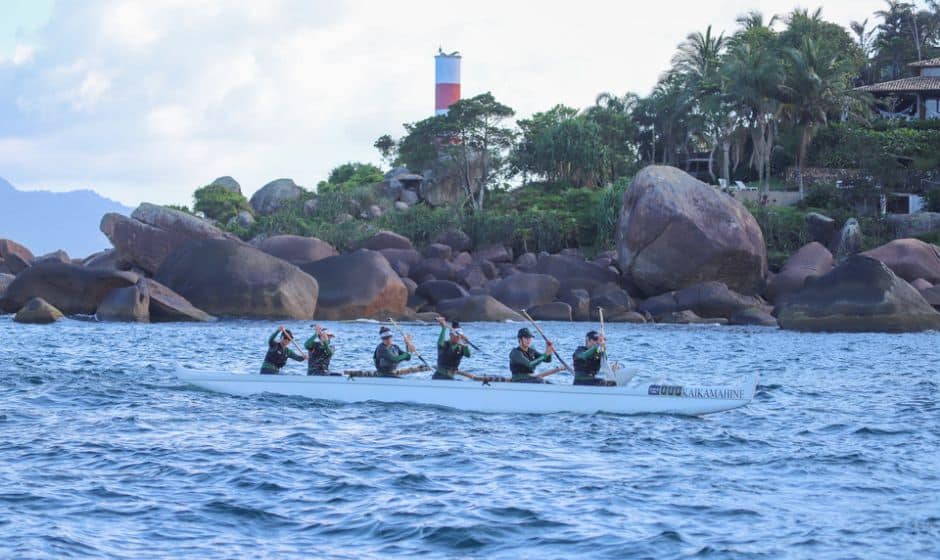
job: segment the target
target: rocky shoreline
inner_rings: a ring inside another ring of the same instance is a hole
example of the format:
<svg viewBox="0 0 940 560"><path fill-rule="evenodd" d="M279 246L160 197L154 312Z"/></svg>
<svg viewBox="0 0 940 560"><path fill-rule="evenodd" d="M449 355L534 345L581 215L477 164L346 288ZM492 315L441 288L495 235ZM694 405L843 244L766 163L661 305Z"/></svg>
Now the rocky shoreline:
<svg viewBox="0 0 940 560"><path fill-rule="evenodd" d="M526 309L537 320L594 321L602 307L607 321L638 323L712 323L765 326L804 331L901 332L940 329L940 248L915 239L900 239L861 254L861 233L851 219L840 229L825 216L807 215L807 230L814 241L793 254L778 273L769 272L763 234L748 210L734 199L674 168L653 166L642 170L625 193L618 226L616 249L587 260L576 248L553 254L514 253L501 245L473 248L467 234L449 230L419 251L408 238L382 230L343 255L318 238L282 235L245 242L205 220L180 211L145 203L128 216L107 213L100 226L114 248L77 261L61 251L38 257L16 242L0 239L0 312L16 314L16 322L48 323L69 315L93 315L102 321L210 321L218 317L280 318L333 320L376 319L432 320L438 313L459 321L522 320L518 310Z"/></svg>

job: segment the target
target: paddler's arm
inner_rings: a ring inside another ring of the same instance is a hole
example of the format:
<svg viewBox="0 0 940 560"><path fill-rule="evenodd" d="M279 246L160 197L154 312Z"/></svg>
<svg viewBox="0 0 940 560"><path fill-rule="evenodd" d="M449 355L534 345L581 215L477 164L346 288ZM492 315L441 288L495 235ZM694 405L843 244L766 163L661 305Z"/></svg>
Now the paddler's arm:
<svg viewBox="0 0 940 560"><path fill-rule="evenodd" d="M274 344L276 341L277 336L282 332L282 327L279 327L278 329L274 331L274 333L270 336L268 341L269 345Z"/></svg>
<svg viewBox="0 0 940 560"><path fill-rule="evenodd" d="M528 360L521 350L515 349L511 354L510 360L511 362L529 369L535 369L537 366L545 361L545 355L541 355L532 361Z"/></svg>
<svg viewBox="0 0 940 560"><path fill-rule="evenodd" d="M447 329L446 325L442 325L440 333L437 342L437 346L440 348L444 347L446 342L446 333Z"/></svg>
<svg viewBox="0 0 940 560"><path fill-rule="evenodd" d="M599 350L599 345L595 345L590 348L580 353L581 354L575 353L574 359L587 360L598 354L604 354Z"/></svg>
<svg viewBox="0 0 940 560"><path fill-rule="evenodd" d="M290 349L287 349L287 351L288 357L296 361L304 361L306 358L306 356L297 353Z"/></svg>
<svg viewBox="0 0 940 560"><path fill-rule="evenodd" d="M315 333L309 338L304 342L304 346L308 351L313 349L314 344L319 340L319 335Z"/></svg>
<svg viewBox="0 0 940 560"><path fill-rule="evenodd" d="M411 354L405 351L398 354L399 355L393 356L389 355L389 357L392 361L396 363L400 363L411 359Z"/></svg>
<svg viewBox="0 0 940 560"><path fill-rule="evenodd" d="M469 345L463 345L462 347L463 351L462 352L463 356L469 358L471 355L471 351Z"/></svg>

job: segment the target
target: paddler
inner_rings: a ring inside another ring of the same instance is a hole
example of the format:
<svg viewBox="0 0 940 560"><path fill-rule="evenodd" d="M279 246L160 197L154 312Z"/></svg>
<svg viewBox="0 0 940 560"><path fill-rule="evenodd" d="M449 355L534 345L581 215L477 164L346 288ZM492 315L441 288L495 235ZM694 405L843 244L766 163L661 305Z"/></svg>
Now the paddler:
<svg viewBox="0 0 940 560"><path fill-rule="evenodd" d="M290 330L284 328L284 326L279 326L277 330L270 336L268 342L269 348L260 371L261 374L278 374L281 368L286 365L288 358L298 361L303 361L307 359L307 355L295 353L289 346L293 341L293 336ZM276 340L279 334L281 339Z"/></svg>
<svg viewBox="0 0 940 560"><path fill-rule="evenodd" d="M448 333L448 328L445 318L440 316L436 319L440 325L441 329L437 343L437 363L435 372L431 378L435 380L453 380L463 358L471 356L469 345L457 321L453 322Z"/></svg>
<svg viewBox="0 0 940 560"><path fill-rule="evenodd" d="M411 354L416 350L410 339L406 335L405 342L407 351L403 352L398 345L393 344L393 335L391 330L387 327L383 326L379 331L381 342L374 351L373 359L375 368L379 375L383 377L396 377L395 371L400 363L411 359Z"/></svg>
<svg viewBox="0 0 940 560"><path fill-rule="evenodd" d="M592 329L586 335L584 345L578 346L573 355L573 365L575 372L574 385L606 386L614 384L606 379L600 379L596 377L601 367L602 359L605 355L606 345L605 337Z"/></svg>
<svg viewBox="0 0 940 560"><path fill-rule="evenodd" d="M530 383L547 383L544 379L533 375L537 366L543 363L550 363L555 350L552 342L548 340L545 353L540 353L531 347L533 336L528 328L520 328L517 334L518 346L510 352L510 370L512 374L511 382Z"/></svg>
<svg viewBox="0 0 940 560"><path fill-rule="evenodd" d="M315 332L303 345L309 351L308 364L308 370L307 375L323 376L330 375L329 368L330 362L334 353L334 349L330 341L336 336L327 329L314 324Z"/></svg>

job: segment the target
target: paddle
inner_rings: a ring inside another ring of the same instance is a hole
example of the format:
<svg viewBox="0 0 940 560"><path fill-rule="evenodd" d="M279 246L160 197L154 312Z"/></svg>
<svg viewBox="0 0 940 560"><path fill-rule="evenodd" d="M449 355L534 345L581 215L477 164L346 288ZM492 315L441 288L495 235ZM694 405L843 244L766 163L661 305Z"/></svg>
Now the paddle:
<svg viewBox="0 0 940 560"><path fill-rule="evenodd" d="M475 344L471 342L465 334L461 333L459 336L465 343L478 352L482 351ZM446 321L443 317L439 317L438 320L442 327L446 328Z"/></svg>
<svg viewBox="0 0 940 560"><path fill-rule="evenodd" d="M366 370L345 370L342 374L351 377L385 377L385 376L374 371ZM427 366L423 366L423 365L394 371L394 375L397 376L406 375L431 371L431 369Z"/></svg>
<svg viewBox="0 0 940 560"><path fill-rule="evenodd" d="M524 308L521 312L524 317L528 320L542 337L546 344L548 344L549 340L541 328L531 317ZM574 372L571 368L558 353L556 348L554 354L567 371Z"/></svg>
<svg viewBox="0 0 940 560"><path fill-rule="evenodd" d="M304 357L305 361L307 358L307 354L296 342L292 336L291 335L290 341L294 346L300 353ZM282 338L285 334L285 330L282 326L280 329Z"/></svg>
<svg viewBox="0 0 940 560"><path fill-rule="evenodd" d="M400 327L395 320L390 317L389 320L391 323L400 334L407 345L411 340L411 339ZM414 353L419 359L423 364L429 368L431 367L416 348L412 342L411 344L414 349Z"/></svg>
<svg viewBox="0 0 940 560"><path fill-rule="evenodd" d="M602 366L605 370L605 378L615 382L611 368L608 360L606 342L606 337L604 319L603 308L598 306L601 334L604 340L602 347L603 354L602 357Z"/></svg>

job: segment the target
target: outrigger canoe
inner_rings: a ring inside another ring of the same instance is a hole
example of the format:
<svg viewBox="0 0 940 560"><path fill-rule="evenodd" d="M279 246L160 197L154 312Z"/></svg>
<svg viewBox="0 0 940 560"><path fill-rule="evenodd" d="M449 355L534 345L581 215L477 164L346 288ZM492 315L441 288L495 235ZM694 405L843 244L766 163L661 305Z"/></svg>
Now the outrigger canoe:
<svg viewBox="0 0 940 560"><path fill-rule="evenodd" d="M269 393L348 403L377 402L414 404L488 413L552 413L565 412L591 414L599 412L619 414L670 414L695 416L725 411L745 406L753 399L757 383L756 377L739 386L698 386L651 384L634 387L598 387L561 384L481 383L474 382L370 377L238 374L179 369L176 376L181 380L207 390L241 396Z"/></svg>

